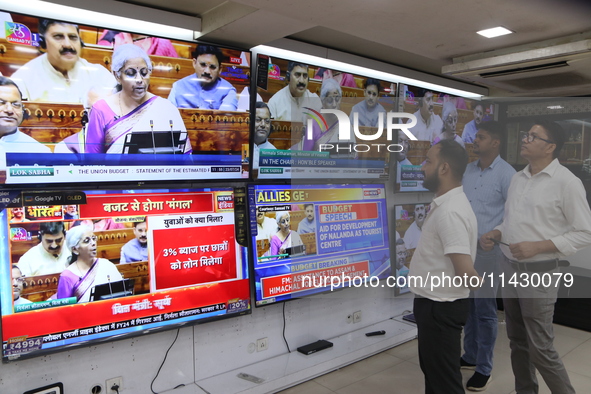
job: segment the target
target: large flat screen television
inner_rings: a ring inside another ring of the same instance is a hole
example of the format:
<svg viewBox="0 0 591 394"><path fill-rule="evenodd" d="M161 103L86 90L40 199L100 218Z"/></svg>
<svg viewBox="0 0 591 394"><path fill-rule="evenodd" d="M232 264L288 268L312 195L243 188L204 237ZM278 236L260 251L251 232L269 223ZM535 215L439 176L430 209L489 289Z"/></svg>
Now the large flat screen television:
<svg viewBox="0 0 591 394"><path fill-rule="evenodd" d="M403 147L402 151L394 154L396 162L396 173L395 192L406 192L427 191L422 185L423 175L421 168L429 148L443 138L453 139L465 147L472 161L477 159L472 146L479 124L493 119L494 104L485 104L476 100L454 96L431 90L414 86L399 84L399 111L416 115L417 125L408 129L417 139L416 141L410 140L402 132L398 131L398 143Z"/></svg>
<svg viewBox="0 0 591 394"><path fill-rule="evenodd" d="M23 192L14 198L11 206L0 213L0 288L1 328L3 348L2 359L6 361L100 341L136 335L149 331L214 320L250 313L250 291L247 248L237 242L234 188L211 188L168 190L121 190L74 192Z"/></svg>
<svg viewBox="0 0 591 394"><path fill-rule="evenodd" d="M312 185L274 185L251 185L249 191L251 226L256 252L252 253L255 289L255 306L261 306L345 287L353 287L367 284L374 285L391 274L386 198L384 184Z"/></svg>
<svg viewBox="0 0 591 394"><path fill-rule="evenodd" d="M250 85L250 52L199 43L188 42L76 24L75 15L69 21L55 21L13 13L2 13L0 20L0 44L3 49L0 59L0 71L5 78L0 84L0 100L12 103L0 109L9 112L12 119L0 126L0 182L9 184L134 181L232 179L249 178ZM22 105L12 82L18 86L23 98Z"/></svg>
<svg viewBox="0 0 591 394"><path fill-rule="evenodd" d="M296 58L286 59L257 54L257 94L255 107L253 169L253 179L317 179L328 178L355 179L388 179L389 155L396 150L395 142L386 130L388 114L392 114L395 104L397 87L396 83L329 69L313 64L303 63ZM326 109L339 112L325 113Z"/></svg>

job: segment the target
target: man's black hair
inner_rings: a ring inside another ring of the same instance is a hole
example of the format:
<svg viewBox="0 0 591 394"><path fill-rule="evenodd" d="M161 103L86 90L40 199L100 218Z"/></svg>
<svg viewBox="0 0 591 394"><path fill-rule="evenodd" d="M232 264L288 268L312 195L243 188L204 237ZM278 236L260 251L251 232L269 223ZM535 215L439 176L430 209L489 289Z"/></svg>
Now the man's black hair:
<svg viewBox="0 0 591 394"><path fill-rule="evenodd" d="M458 142L447 139L443 139L435 145L441 146L438 153L440 161L448 163L454 180L461 182L469 160L468 154L464 147L461 146Z"/></svg>
<svg viewBox="0 0 591 394"><path fill-rule="evenodd" d="M66 233L65 229L64 224L63 222L43 222L40 224L39 235L41 236L46 234L55 235L60 234L60 233L64 234Z"/></svg>
<svg viewBox="0 0 591 394"><path fill-rule="evenodd" d="M212 55L214 55L217 59L218 61L218 65L219 63L220 67L223 61L223 55L221 51L218 47L210 45L198 45L195 51L192 52L192 56L195 60L196 59L201 55L207 54Z"/></svg>
<svg viewBox="0 0 591 394"><path fill-rule="evenodd" d="M378 92L382 91L381 90L381 85L379 80L372 78L367 78L364 84L364 89L367 89L367 87L373 85L377 87Z"/></svg>
<svg viewBox="0 0 591 394"><path fill-rule="evenodd" d="M566 140L566 136L564 131L562 127L558 123L550 121L540 120L535 120L534 125L540 126L545 129L548 135L548 139L553 142L557 146L553 152L553 157L556 158L558 157L563 146Z"/></svg>
<svg viewBox="0 0 591 394"><path fill-rule="evenodd" d="M0 86L13 86L17 89L22 101L22 93L20 89L16 83L12 80L4 76L0 76Z"/></svg>

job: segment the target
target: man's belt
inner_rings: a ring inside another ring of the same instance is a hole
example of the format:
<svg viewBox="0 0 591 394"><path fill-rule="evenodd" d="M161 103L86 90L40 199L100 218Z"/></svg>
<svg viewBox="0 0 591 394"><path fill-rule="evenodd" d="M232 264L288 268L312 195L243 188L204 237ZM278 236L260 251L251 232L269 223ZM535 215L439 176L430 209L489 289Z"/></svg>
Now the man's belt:
<svg viewBox="0 0 591 394"><path fill-rule="evenodd" d="M552 270L558 267L567 267L571 264L569 261L556 259L546 260L531 262L521 262L509 259L508 260L515 271L524 272L543 272Z"/></svg>

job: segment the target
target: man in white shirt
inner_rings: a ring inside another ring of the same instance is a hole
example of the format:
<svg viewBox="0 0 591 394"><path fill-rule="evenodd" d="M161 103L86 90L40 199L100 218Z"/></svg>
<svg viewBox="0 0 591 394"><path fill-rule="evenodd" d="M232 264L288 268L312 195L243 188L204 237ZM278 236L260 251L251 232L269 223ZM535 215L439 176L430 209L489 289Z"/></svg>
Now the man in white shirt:
<svg viewBox="0 0 591 394"><path fill-rule="evenodd" d="M314 206L313 204L305 204L304 209L306 216L304 219L299 222L297 231L299 234L312 233L316 233L316 226Z"/></svg>
<svg viewBox="0 0 591 394"><path fill-rule="evenodd" d="M426 217L425 206L424 204L416 204L414 208L414 219L413 223L409 226L404 235L405 244L407 249L412 249L414 250L417 246L421 237L422 232L422 228Z"/></svg>
<svg viewBox="0 0 591 394"><path fill-rule="evenodd" d="M560 164L557 158L565 140L564 132L559 125L553 122L539 122L522 135L521 156L530 163L513 177L510 185L502 223L493 230L480 236L480 244L484 250L491 250L495 241L502 241L500 247L505 257L501 267L508 281L512 277L520 278L516 286L507 281L502 289L506 320L507 333L511 346L511 357L516 393L538 393L538 386L535 370L539 372L552 393L570 394L575 392L563 363L553 345L554 336L552 323L559 284L554 281L546 288L543 281L536 286L525 280L559 273L559 260L591 244L591 213L581 180Z"/></svg>
<svg viewBox="0 0 591 394"><path fill-rule="evenodd" d="M259 169L260 149L270 149L274 150L277 148L267 140L271 131L271 113L269 107L263 102L259 101L255 103L255 112L256 110L255 118L253 158L253 169Z"/></svg>
<svg viewBox="0 0 591 394"><path fill-rule="evenodd" d="M40 47L47 52L28 62L17 70L11 77L18 85L24 98L30 101L36 101L66 103L81 103L88 107L99 98L110 94L116 85L116 81L113 75L103 66L90 63L80 57L83 45L79 33L79 26L54 20L40 19L39 24Z"/></svg>
<svg viewBox="0 0 591 394"><path fill-rule="evenodd" d="M309 80L308 71L308 65L289 61L286 76L288 85L281 89L270 98L268 105L273 119L282 121L305 122L306 117L303 113L306 106L320 112L322 105L320 99L316 93L312 93L307 89Z"/></svg>
<svg viewBox="0 0 591 394"><path fill-rule="evenodd" d="M417 124L409 130L418 138L418 140L428 141L432 142L435 137L440 134L443 127L443 121L438 115L434 114L433 92L428 90L420 89L418 100L419 109L414 114L417 120Z"/></svg>
<svg viewBox="0 0 591 394"><path fill-rule="evenodd" d="M261 240L265 239L270 240L272 236L276 234L278 230L277 224L275 220L271 218L266 216L264 212L258 210L257 215L257 231L256 240Z"/></svg>
<svg viewBox="0 0 591 394"><path fill-rule="evenodd" d="M11 79L0 76L0 151L11 153L51 153L51 149L47 147L28 135L18 130L18 126L22 123L24 115L24 106L21 93L18 87Z"/></svg>
<svg viewBox="0 0 591 394"><path fill-rule="evenodd" d="M18 266L13 264L12 267L12 279L13 297L13 301L14 305L18 305L29 304L32 302L31 301L20 296L24 288L25 282L25 278Z"/></svg>
<svg viewBox="0 0 591 394"><path fill-rule="evenodd" d="M63 222L44 222L40 224L39 235L40 243L27 251L19 260L18 265L19 268L25 276L33 276L60 273L67 267L69 258L71 254L68 248L63 248L63 242L66 234Z"/></svg>
<svg viewBox="0 0 591 394"><path fill-rule="evenodd" d="M443 140L428 151L423 168L425 174L424 186L435 194L429 214L423 226L422 236L410 264L409 278L416 278L409 281L410 290L416 295L413 312L417 321L419 359L421 368L425 376L425 393L464 394L459 361L461 353L461 332L468 315L469 301L469 288L478 286L480 279L473 266L477 245L477 221L460 183L468 161L468 154L458 143L448 140ZM435 277L442 279L440 283L432 282Z"/></svg>

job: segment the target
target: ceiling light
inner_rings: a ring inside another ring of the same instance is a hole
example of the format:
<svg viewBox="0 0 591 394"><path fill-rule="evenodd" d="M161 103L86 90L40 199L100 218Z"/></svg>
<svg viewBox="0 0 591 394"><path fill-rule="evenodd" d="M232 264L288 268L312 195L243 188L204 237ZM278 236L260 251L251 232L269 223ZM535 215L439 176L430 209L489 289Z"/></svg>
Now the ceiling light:
<svg viewBox="0 0 591 394"><path fill-rule="evenodd" d="M513 33L513 32L503 27L498 26L500 27L496 27L479 31L476 33L488 38L492 38L496 37Z"/></svg>

